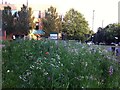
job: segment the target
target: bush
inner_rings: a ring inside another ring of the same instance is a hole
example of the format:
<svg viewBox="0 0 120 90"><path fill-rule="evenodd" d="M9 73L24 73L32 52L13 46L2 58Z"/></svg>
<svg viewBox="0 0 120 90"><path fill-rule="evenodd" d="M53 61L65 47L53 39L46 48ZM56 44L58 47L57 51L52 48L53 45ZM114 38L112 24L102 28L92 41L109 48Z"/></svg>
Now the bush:
<svg viewBox="0 0 120 90"><path fill-rule="evenodd" d="M44 41L28 40L23 40L25 41L21 41L17 42L15 41L7 43L6 47L3 48L2 53L2 58L3 66L2 64L3 70L2 69L3 81L3 88L120 88L120 76L119 78L120 72L120 68L119 63L113 60L115 58L110 58L111 54L108 53L103 47L97 46L89 46L84 44L80 44L75 42L56 41L42 40Z"/></svg>

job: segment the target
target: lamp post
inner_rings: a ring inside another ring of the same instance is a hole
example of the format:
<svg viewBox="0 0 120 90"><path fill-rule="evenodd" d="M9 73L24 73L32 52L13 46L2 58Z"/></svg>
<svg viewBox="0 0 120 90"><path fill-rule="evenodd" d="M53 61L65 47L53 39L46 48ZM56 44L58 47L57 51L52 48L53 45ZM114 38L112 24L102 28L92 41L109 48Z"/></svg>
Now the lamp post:
<svg viewBox="0 0 120 90"><path fill-rule="evenodd" d="M104 20L102 20L102 27L103 29Z"/></svg>
<svg viewBox="0 0 120 90"><path fill-rule="evenodd" d="M2 4L3 4L3 0L2 0Z"/></svg>
<svg viewBox="0 0 120 90"><path fill-rule="evenodd" d="M93 10L93 14L92 21L92 29L94 32L94 14L95 10Z"/></svg>
<svg viewBox="0 0 120 90"><path fill-rule="evenodd" d="M30 25L29 20L29 9L28 4L28 0L26 1L27 11L27 26L28 32L30 28L28 27L30 26L29 23Z"/></svg>
<svg viewBox="0 0 120 90"><path fill-rule="evenodd" d="M118 23L120 23L120 0L118 3Z"/></svg>
<svg viewBox="0 0 120 90"><path fill-rule="evenodd" d="M28 0L26 1L27 9L28 7Z"/></svg>

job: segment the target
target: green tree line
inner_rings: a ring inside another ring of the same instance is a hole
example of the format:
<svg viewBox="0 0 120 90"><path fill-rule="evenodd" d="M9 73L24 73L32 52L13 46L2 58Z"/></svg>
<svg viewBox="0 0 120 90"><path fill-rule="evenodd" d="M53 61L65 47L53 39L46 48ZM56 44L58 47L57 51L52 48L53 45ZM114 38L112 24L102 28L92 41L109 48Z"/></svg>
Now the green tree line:
<svg viewBox="0 0 120 90"><path fill-rule="evenodd" d="M93 42L96 44L102 43L106 44L117 43L117 45L120 41L120 23L112 23L114 24L110 24L103 28L99 27L97 32L96 33L93 38Z"/></svg>
<svg viewBox="0 0 120 90"><path fill-rule="evenodd" d="M33 23L34 17L32 17L32 12L33 14L32 9L33 8L26 8L28 7L24 5L22 6L20 11L16 11L13 15L12 12L11 7L8 6L4 7L4 10L2 12L3 23L2 21L3 25L2 23L3 30L6 30L7 34L7 35L14 34L26 34L26 36L29 32L29 29L33 29L35 27L35 23Z"/></svg>
<svg viewBox="0 0 120 90"><path fill-rule="evenodd" d="M43 29L45 32L46 33L45 36L49 36L51 32L64 33L66 35L66 39L71 39L83 41L87 40L93 32L94 31L90 30L88 23L85 18L84 15L77 11L73 9L70 9L64 16L64 17L61 15L59 15L56 8L52 6L49 6L51 7L46 10L45 11L45 18L42 18L43 28ZM18 34L28 34L30 29L34 29L35 27L35 23L33 23L34 19L32 16L33 13L32 8L28 8L27 6L23 5L20 11L16 12L12 15L11 8L12 7L4 7L3 14L3 30L5 30L7 31L7 35L10 35L11 33Z"/></svg>

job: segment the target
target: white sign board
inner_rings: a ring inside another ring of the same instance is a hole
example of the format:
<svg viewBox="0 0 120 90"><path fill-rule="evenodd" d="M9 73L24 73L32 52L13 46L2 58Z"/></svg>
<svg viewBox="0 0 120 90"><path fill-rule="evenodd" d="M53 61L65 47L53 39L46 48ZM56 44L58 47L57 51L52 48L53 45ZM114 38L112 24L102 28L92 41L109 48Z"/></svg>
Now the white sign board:
<svg viewBox="0 0 120 90"><path fill-rule="evenodd" d="M50 39L58 39L58 34L50 34Z"/></svg>

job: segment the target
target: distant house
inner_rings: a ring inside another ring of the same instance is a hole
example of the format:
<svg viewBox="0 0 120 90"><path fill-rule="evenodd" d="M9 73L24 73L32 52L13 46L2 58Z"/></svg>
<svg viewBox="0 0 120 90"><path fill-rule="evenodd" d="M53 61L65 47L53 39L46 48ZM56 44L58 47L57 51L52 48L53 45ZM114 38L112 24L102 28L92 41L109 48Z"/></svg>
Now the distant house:
<svg viewBox="0 0 120 90"><path fill-rule="evenodd" d="M42 33L44 32L45 33L43 30L43 25L42 18L45 18L44 12L45 14L45 12L38 11L37 16L38 17L35 17L34 21L33 21L36 25L34 29L32 31L31 29L29 35L30 39L36 39L37 41L38 37L37 38L38 35L35 34L34 31L37 31L38 34L39 32L39 39L41 35L44 35Z"/></svg>

